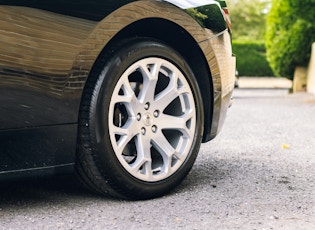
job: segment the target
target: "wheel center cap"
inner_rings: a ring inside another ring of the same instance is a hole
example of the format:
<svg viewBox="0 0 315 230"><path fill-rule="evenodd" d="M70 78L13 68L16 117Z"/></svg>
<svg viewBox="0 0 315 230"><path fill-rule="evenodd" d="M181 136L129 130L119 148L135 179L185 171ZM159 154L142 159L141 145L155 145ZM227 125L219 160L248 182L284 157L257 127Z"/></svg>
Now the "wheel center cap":
<svg viewBox="0 0 315 230"><path fill-rule="evenodd" d="M143 121L144 125L149 126L152 124L152 115L150 113L146 113L143 117Z"/></svg>

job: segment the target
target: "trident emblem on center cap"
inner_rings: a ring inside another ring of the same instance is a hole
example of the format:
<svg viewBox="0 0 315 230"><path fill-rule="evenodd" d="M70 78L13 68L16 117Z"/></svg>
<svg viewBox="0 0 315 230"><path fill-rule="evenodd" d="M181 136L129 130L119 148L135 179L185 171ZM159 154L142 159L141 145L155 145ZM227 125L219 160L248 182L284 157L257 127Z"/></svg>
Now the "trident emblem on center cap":
<svg viewBox="0 0 315 230"><path fill-rule="evenodd" d="M152 117L150 113L146 113L143 118L143 121L146 126L150 126L152 121Z"/></svg>

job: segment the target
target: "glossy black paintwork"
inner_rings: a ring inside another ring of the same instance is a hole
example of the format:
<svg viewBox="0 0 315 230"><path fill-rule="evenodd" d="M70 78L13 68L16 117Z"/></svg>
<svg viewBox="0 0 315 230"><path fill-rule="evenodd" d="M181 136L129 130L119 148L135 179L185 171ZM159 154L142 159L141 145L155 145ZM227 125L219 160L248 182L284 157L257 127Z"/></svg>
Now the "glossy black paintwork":
<svg viewBox="0 0 315 230"><path fill-rule="evenodd" d="M89 72L80 67L80 63L75 63L80 50L92 31L97 27L99 21L103 19L113 11L124 5L136 1L126 0L0 0L0 137L0 179L25 172L27 174L47 172L52 173L60 168L65 169L72 169L75 157L77 134L77 123L82 91ZM194 9L208 17L198 17L201 14L194 15L194 10L187 12L205 27L217 32L225 29L220 10L217 6L208 6L210 7ZM212 14L206 15L209 9L213 11L218 15L220 23L210 23Z"/></svg>
<svg viewBox="0 0 315 230"><path fill-rule="evenodd" d="M0 7L0 16L2 20L0 27L0 103L0 130L5 130L62 124L76 123L78 106L80 102L80 93L83 87L79 87L75 90L70 90L69 80L72 73L72 63L76 55L77 49L84 40L84 34L81 38L75 37L72 38L60 29L62 23L56 15L50 13L23 7ZM70 28L71 23L65 28ZM73 33L79 33L73 29Z"/></svg>
<svg viewBox="0 0 315 230"><path fill-rule="evenodd" d="M1 0L1 5L18 6L18 8L6 9L0 8L0 14L2 21L0 27L0 45L1 49L0 64L0 130L12 129L50 125L76 123L81 94L84 84L70 81L71 76L75 75L72 65L82 44L96 24L85 20L87 25L85 28L75 29L76 23L71 21L67 24L62 21L67 19L58 14L93 20L101 20L108 14L122 5L132 1L68 1L56 0L52 1L36 0L15 0L5 1ZM43 9L50 12L47 12L35 9ZM51 33L45 37L43 33ZM72 17L71 20L79 20ZM71 31L66 34L65 30ZM81 78L87 77L80 75Z"/></svg>
<svg viewBox="0 0 315 230"><path fill-rule="evenodd" d="M5 175L24 171L29 173L33 168L42 169L46 168L51 172L56 165L63 167L72 165L75 157L78 114L82 91L84 85L76 79L88 77L81 74L73 81L73 77L77 73L72 68L73 63L79 49L91 30L97 25L97 21L101 20L114 10L131 1L84 1L80 0L70 1L56 0L52 1L40 0L0 0L0 7L0 123L0 178Z"/></svg>
<svg viewBox="0 0 315 230"><path fill-rule="evenodd" d="M45 168L57 165L63 166L64 165L72 166L75 152L75 148L73 148L76 144L76 124L71 125L47 126L25 129L17 131L18 130L9 130L0 132L0 141L1 139L0 148L1 158L0 165L0 180L2 175L1 171L10 171L13 173L25 169ZM58 138L56 138L56 134L58 134Z"/></svg>
<svg viewBox="0 0 315 230"><path fill-rule="evenodd" d="M91 20L98 21L103 19L107 15L113 11L126 4L136 0L1 0L0 5L23 6L39 9L41 9L65 15Z"/></svg>
<svg viewBox="0 0 315 230"><path fill-rule="evenodd" d="M220 7L219 6L215 4L210 4L212 5L208 5L195 8L187 9L186 12L194 18L195 18L197 22L198 22L204 27L209 29L214 32L219 32L224 31L227 27L225 20Z"/></svg>

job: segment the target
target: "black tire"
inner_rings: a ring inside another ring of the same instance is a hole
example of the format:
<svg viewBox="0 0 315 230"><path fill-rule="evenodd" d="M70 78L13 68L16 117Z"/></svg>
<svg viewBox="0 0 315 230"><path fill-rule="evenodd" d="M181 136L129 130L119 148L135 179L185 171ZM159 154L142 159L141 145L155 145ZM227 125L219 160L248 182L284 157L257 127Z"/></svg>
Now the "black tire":
<svg viewBox="0 0 315 230"><path fill-rule="evenodd" d="M83 94L80 110L79 119L78 150L76 162L77 171L83 181L96 192L126 199L147 199L163 195L178 185L185 177L191 169L197 156L202 138L203 128L203 111L201 95L194 74L181 56L174 50L161 42L147 38L140 38L122 42L103 52L93 68ZM153 75L155 67L159 70L156 79ZM173 95L173 91L177 93L177 97ZM135 63L140 67L135 67ZM131 98L132 102L127 102ZM152 83L149 79L153 79Z"/></svg>

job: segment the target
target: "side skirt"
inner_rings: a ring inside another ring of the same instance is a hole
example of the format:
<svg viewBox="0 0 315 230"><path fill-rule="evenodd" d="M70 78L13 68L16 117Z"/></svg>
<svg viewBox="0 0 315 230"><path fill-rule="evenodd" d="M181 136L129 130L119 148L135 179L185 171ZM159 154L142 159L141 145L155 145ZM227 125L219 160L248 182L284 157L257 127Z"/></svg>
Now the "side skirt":
<svg viewBox="0 0 315 230"><path fill-rule="evenodd" d="M42 173L52 174L64 169L73 168L75 160L77 133L77 124L69 124L65 125L61 125L37 127L17 130L6 130L0 132L0 178L15 174L20 175L24 174L29 175L34 174L38 175Z"/></svg>

